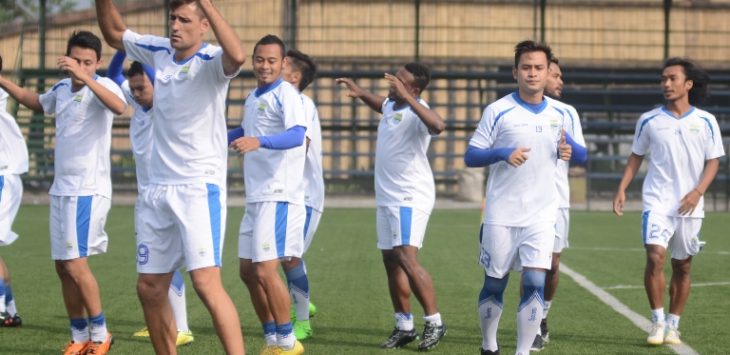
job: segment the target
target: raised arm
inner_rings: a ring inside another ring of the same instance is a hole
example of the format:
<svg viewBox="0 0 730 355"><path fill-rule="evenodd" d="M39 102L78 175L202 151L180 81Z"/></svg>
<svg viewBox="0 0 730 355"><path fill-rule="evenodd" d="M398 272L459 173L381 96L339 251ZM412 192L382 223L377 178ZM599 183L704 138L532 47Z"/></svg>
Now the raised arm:
<svg viewBox="0 0 730 355"><path fill-rule="evenodd" d="M372 109L379 113L382 113L382 105L386 98L381 96L376 95L365 90L358 86L352 79L348 78L338 78L334 81L338 84L341 84L346 86L348 90L348 96L354 98L358 98L368 105Z"/></svg>
<svg viewBox="0 0 730 355"><path fill-rule="evenodd" d="M59 69L66 71L75 79L82 81L96 96L101 102L115 114L118 115L122 114L126 109L126 102L111 91L98 82L84 71L75 59L65 56L59 58L58 61Z"/></svg>
<svg viewBox="0 0 730 355"><path fill-rule="evenodd" d="M17 101L23 105L34 111L43 112L43 108L39 100L39 96L37 93L21 87L4 77L0 75L0 86L12 97Z"/></svg>
<svg viewBox="0 0 730 355"><path fill-rule="evenodd" d="M198 0L199 7L205 14L218 41L223 50L223 62L224 74L229 75L236 73L245 61L246 55L239 37L233 29L213 5L211 0Z"/></svg>
<svg viewBox="0 0 730 355"><path fill-rule="evenodd" d="M439 135L445 128L445 124L443 118L435 111L423 105L412 95L408 91L400 80L395 76L385 72L385 79L389 82L391 86L395 88L399 96L405 100L411 107L424 124L428 127L429 133Z"/></svg>
<svg viewBox="0 0 730 355"><path fill-rule="evenodd" d="M123 64L126 57L125 51L120 50L115 53L108 67L106 75L109 79L113 80L115 83L121 87L124 81L126 80L123 75Z"/></svg>
<svg viewBox="0 0 730 355"><path fill-rule="evenodd" d="M623 175L616 192L613 203L613 210L615 214L619 216L623 215L623 209L625 201L625 191L636 174L643 161L643 156L632 153L629 157Z"/></svg>
<svg viewBox="0 0 730 355"><path fill-rule="evenodd" d="M102 33L107 43L112 47L119 50L124 50L123 41L123 35L127 28L118 10L111 0L96 0L96 7L97 19Z"/></svg>

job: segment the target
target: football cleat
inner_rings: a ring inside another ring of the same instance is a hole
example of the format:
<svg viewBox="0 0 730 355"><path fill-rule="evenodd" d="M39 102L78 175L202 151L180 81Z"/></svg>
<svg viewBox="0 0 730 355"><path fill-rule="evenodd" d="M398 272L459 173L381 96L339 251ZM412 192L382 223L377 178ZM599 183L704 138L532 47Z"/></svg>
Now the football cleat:
<svg viewBox="0 0 730 355"><path fill-rule="evenodd" d="M661 322L656 322L652 324L649 335L647 338L647 343L651 345L661 345L664 343L665 329L665 324Z"/></svg>
<svg viewBox="0 0 730 355"><path fill-rule="evenodd" d="M149 337L149 331L147 327L145 327L139 330L134 333L133 334L134 337Z"/></svg>
<svg viewBox="0 0 730 355"><path fill-rule="evenodd" d="M677 345L681 344L682 342L680 338L680 333L677 329L669 327L666 328L668 328L665 335L663 340L664 344Z"/></svg>
<svg viewBox="0 0 730 355"><path fill-rule="evenodd" d="M76 342L70 341L66 346L63 353L65 355L83 355L87 354L90 343L89 341L83 342Z"/></svg>
<svg viewBox="0 0 730 355"><path fill-rule="evenodd" d="M311 337L313 333L310 323L310 321L297 321L294 323L293 330L296 339L301 341L307 339Z"/></svg>
<svg viewBox="0 0 730 355"><path fill-rule="evenodd" d="M395 328L392 332L388 339L383 343L381 345L382 348L399 348L419 338L415 329L407 330L402 330Z"/></svg>
<svg viewBox="0 0 730 355"><path fill-rule="evenodd" d="M194 341L194 337L192 332L188 330L189 331L178 331L177 333L176 342L176 346L181 346L189 344L193 342Z"/></svg>
<svg viewBox="0 0 730 355"><path fill-rule="evenodd" d="M437 346L440 341L445 335L447 332L447 327L443 324L439 326L434 325L431 323L427 322L424 328L422 337L422 341L418 345L418 350L423 351L429 350Z"/></svg>
<svg viewBox="0 0 730 355"><path fill-rule="evenodd" d="M111 333L107 333L106 339L101 342L90 342L88 349L86 353L88 355L106 355L109 351L114 342L114 340Z"/></svg>
<svg viewBox="0 0 730 355"><path fill-rule="evenodd" d="M18 327L22 325L22 321L21 317L17 314L10 316L10 314L6 312L2 312L1 314L0 312L0 327Z"/></svg>

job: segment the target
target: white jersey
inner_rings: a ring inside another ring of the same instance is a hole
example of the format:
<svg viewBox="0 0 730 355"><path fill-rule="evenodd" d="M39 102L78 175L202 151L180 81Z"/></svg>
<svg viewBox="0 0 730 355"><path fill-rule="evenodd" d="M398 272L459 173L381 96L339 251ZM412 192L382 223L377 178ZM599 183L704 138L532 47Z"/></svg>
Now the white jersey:
<svg viewBox="0 0 730 355"><path fill-rule="evenodd" d="M433 174L428 160L427 153L431 138L428 128L408 104L397 108L394 100L386 99L382 105L382 117L378 127L375 161L375 186L376 204L383 207L392 206L399 206L416 208L428 214L432 211L435 199L435 186ZM429 107L425 101L419 98L418 103L424 106Z"/></svg>
<svg viewBox="0 0 730 355"><path fill-rule="evenodd" d="M529 148L528 157L524 164L514 168L505 161L500 161L491 165L486 186L486 205L483 223L511 227L526 227L545 222L555 222L558 205L558 197L555 179L557 167L559 139L567 114L555 100L545 97L540 105L531 105L521 100L516 92L506 96L491 104L486 108L469 145L482 149L516 148L520 147Z"/></svg>
<svg viewBox="0 0 730 355"><path fill-rule="evenodd" d="M305 117L308 121L308 125L306 135L309 139L304 170L304 178L306 186L305 191L305 205L311 207L319 212L323 212L324 202L324 185L322 163L322 140L320 120L318 114L317 109L312 99L303 94L301 95L304 107Z"/></svg>
<svg viewBox="0 0 730 355"><path fill-rule="evenodd" d="M0 176L13 174L18 175L22 174L28 171L28 153L26 143L15 118L6 111L7 100L9 96L4 90L0 89Z"/></svg>
<svg viewBox="0 0 730 355"><path fill-rule="evenodd" d="M39 96L39 100L45 113L55 114L56 126L54 160L54 180L49 193L56 196L77 196L100 195L110 199L112 191L110 172L111 129L114 114L97 97L87 85L73 93L71 79L67 78L60 81L47 92ZM117 96L120 100L124 100L124 96L120 88L109 78L96 76L95 80Z"/></svg>
<svg viewBox="0 0 730 355"><path fill-rule="evenodd" d="M174 60L175 51L170 45L169 39L150 35L142 36L127 29L123 37L124 46L129 58L147 64L155 69L153 116L153 134L155 146L150 158L150 183L163 184L212 183L225 187L227 164L227 131L225 113L225 103L229 82L238 72L228 75L224 73L221 47L205 44L192 56L180 62Z"/></svg>
<svg viewBox="0 0 730 355"><path fill-rule="evenodd" d="M137 183L139 190L147 186L150 180L149 175L151 154L153 150L152 108L146 109L137 103L132 96L128 80L125 80L121 86L126 98L128 104L132 105L134 112L130 120L130 126L129 131L131 144L135 162Z"/></svg>
<svg viewBox="0 0 730 355"><path fill-rule="evenodd" d="M706 111L694 107L681 117L677 118L664 107L659 107L642 115L637 123L631 152L642 157L648 154L648 171L643 184L643 210L678 217L691 217L700 218L704 217L704 199L701 198L693 213L689 215L679 216L680 199L697 187L701 179L706 161L725 156L721 134L716 118Z"/></svg>
<svg viewBox="0 0 730 355"><path fill-rule="evenodd" d="M293 148L282 150L262 148L255 151L244 154L244 177L247 203L278 201L304 205L304 185L302 177L304 172L306 149L305 144ZM300 93L289 83L280 79L275 82L251 92L245 102L244 118L241 124L247 137L271 136L282 133L296 126L308 127Z"/></svg>
<svg viewBox="0 0 730 355"><path fill-rule="evenodd" d="M566 112L564 126L565 132L571 136L576 143L584 147L586 146L581 124L578 114L574 107L559 101L553 100L557 108ZM556 179L559 201L559 208L570 208L570 190L568 177L569 163L568 161L558 160L557 165L557 172Z"/></svg>

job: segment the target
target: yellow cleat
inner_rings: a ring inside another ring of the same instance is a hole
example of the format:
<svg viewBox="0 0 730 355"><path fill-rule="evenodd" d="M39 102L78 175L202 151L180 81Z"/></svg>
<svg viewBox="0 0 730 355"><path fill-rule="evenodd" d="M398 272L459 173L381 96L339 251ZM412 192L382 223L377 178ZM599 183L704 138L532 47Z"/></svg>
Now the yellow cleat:
<svg viewBox="0 0 730 355"><path fill-rule="evenodd" d="M273 354L280 355L300 355L304 354L304 348L302 344L297 340L295 340L295 342L294 346L290 349L286 350L278 346L273 349L275 349L273 353Z"/></svg>
<svg viewBox="0 0 730 355"><path fill-rule="evenodd" d="M133 334L134 337L149 337L149 331L147 327L145 327L139 330L134 333Z"/></svg>
<svg viewBox="0 0 730 355"><path fill-rule="evenodd" d="M189 344L193 342L194 341L194 337L192 332L188 330L189 331L178 331L177 334L176 342L176 346L181 346Z"/></svg>

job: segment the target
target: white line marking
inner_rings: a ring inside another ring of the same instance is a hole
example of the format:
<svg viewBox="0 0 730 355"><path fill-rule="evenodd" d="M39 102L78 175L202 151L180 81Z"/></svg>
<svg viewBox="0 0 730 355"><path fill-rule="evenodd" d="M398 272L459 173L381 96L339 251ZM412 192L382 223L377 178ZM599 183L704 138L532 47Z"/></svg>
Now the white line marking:
<svg viewBox="0 0 730 355"><path fill-rule="evenodd" d="M628 319L639 328L645 331L651 327L651 322L637 313L630 309L616 298L589 280L584 276L576 272L561 262L560 265L560 271L572 279L581 286L615 311ZM685 343L677 345L666 345L679 355L699 355L695 350Z"/></svg>
<svg viewBox="0 0 730 355"><path fill-rule="evenodd" d="M611 251L632 252L645 252L645 248L626 248L604 247L575 247L571 246L570 249L578 250L601 251ZM701 255L709 254L726 255L730 255L730 251L716 250L710 250L704 249L698 254Z"/></svg>
<svg viewBox="0 0 730 355"><path fill-rule="evenodd" d="M707 282L705 283L692 283L691 286L692 288L699 287L723 286L730 286L730 282ZM642 289L645 287L642 285L616 285L604 287L604 289Z"/></svg>

